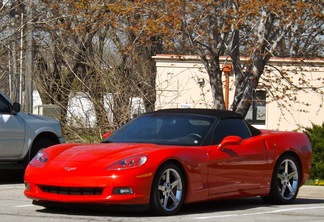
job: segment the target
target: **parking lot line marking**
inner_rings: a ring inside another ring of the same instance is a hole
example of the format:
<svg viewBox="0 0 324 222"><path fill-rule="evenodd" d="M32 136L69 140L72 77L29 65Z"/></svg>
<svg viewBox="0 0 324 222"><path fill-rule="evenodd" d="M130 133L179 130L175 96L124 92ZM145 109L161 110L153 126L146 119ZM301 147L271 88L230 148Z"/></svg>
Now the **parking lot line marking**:
<svg viewBox="0 0 324 222"><path fill-rule="evenodd" d="M251 213L237 214L233 214L213 216L193 217L195 218L193 219L201 220L217 218L235 217L240 216L250 216L254 215L269 214L285 212L291 211L295 211L311 209L324 209L324 206L319 206L321 207L308 207L296 208L282 209L270 211L261 212Z"/></svg>
<svg viewBox="0 0 324 222"><path fill-rule="evenodd" d="M22 205L14 206L17 208L30 207L35 205L29 204L25 204L27 205Z"/></svg>

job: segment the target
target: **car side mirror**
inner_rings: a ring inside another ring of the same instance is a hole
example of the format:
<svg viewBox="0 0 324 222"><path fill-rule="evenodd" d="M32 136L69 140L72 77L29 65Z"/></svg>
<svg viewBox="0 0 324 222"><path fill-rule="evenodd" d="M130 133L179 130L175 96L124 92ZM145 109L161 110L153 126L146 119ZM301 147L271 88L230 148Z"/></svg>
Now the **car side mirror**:
<svg viewBox="0 0 324 222"><path fill-rule="evenodd" d="M228 136L224 138L221 142L218 147L218 150L222 150L226 147L224 146L231 145L238 145L242 143L243 139L241 137L237 136Z"/></svg>
<svg viewBox="0 0 324 222"><path fill-rule="evenodd" d="M21 111L21 105L19 103L15 102L14 101L12 108L11 114L15 115Z"/></svg>

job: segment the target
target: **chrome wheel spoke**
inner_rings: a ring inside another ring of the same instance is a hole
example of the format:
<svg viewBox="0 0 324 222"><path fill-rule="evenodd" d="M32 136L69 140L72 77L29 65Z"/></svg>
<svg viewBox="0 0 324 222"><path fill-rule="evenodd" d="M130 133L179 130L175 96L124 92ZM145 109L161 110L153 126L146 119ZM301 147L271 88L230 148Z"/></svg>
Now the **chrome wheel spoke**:
<svg viewBox="0 0 324 222"><path fill-rule="evenodd" d="M294 192L293 188L289 182L287 185L288 190L289 188L289 193L290 195L294 195L295 194L295 190Z"/></svg>
<svg viewBox="0 0 324 222"><path fill-rule="evenodd" d="M292 172L288 175L288 178L289 180L295 177L296 176L298 176L298 172L296 171Z"/></svg>
<svg viewBox="0 0 324 222"><path fill-rule="evenodd" d="M298 172L296 164L291 160L287 159L282 162L280 169L282 169L278 172L277 176L278 180L278 184L281 197L287 200L291 199L294 196L298 189Z"/></svg>
<svg viewBox="0 0 324 222"><path fill-rule="evenodd" d="M179 201L176 197L172 191L170 194L170 197L174 203L174 204L178 205Z"/></svg>
<svg viewBox="0 0 324 222"><path fill-rule="evenodd" d="M283 196L284 198L285 194L285 193L287 186L284 184L281 189L281 196Z"/></svg>
<svg viewBox="0 0 324 222"><path fill-rule="evenodd" d="M179 204L182 197L182 181L180 176L178 172L173 169L166 169L162 175L161 176L160 181L160 185L158 186L158 190L160 193L160 203L163 208L168 211L170 211L176 208Z"/></svg>
<svg viewBox="0 0 324 222"><path fill-rule="evenodd" d="M157 172L154 178L152 187L150 205L151 210L162 215L172 215L178 212L183 202L186 189L184 177L182 169L178 166L172 163L166 163L160 167Z"/></svg>
<svg viewBox="0 0 324 222"><path fill-rule="evenodd" d="M164 192L166 187L165 185L159 185L158 188L158 190Z"/></svg>
<svg viewBox="0 0 324 222"><path fill-rule="evenodd" d="M285 169L284 171L287 175L288 173L288 169L289 171L288 164L288 160L285 160L285 165L284 169Z"/></svg>
<svg viewBox="0 0 324 222"><path fill-rule="evenodd" d="M170 182L170 170L167 170L166 173L166 178L165 182L168 183Z"/></svg>
<svg viewBox="0 0 324 222"><path fill-rule="evenodd" d="M181 182L178 178L177 180L176 180L171 184L172 188L174 188L178 186Z"/></svg>
<svg viewBox="0 0 324 222"><path fill-rule="evenodd" d="M163 206L166 210L168 207L167 208L168 200L169 199L167 195L164 195Z"/></svg>

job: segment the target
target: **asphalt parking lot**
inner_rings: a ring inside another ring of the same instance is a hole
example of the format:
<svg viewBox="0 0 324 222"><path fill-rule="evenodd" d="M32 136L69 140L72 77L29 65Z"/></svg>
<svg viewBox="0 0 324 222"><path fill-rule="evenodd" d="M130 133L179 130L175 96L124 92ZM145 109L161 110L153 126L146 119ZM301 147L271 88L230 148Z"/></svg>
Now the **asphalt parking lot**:
<svg viewBox="0 0 324 222"><path fill-rule="evenodd" d="M32 205L32 202L23 195L24 187L22 179L22 173L13 174L12 172L8 175L0 171L0 221L5 222L20 221L25 222L29 221L38 222L70 222L74 221L83 222L95 222L99 221L118 222L138 222L145 221L149 222L154 221L182 222L199 221L210 222L214 221L221 222L229 221L233 222L262 221L266 222L279 221L292 221L296 222L313 221L323 221L324 215L324 186L305 186L301 187L299 194L294 204L288 205L269 205L265 203L258 197L238 199L221 200L208 202L185 205L178 215L167 217L161 217L153 216L147 212L108 211L98 211L79 209L49 209Z"/></svg>

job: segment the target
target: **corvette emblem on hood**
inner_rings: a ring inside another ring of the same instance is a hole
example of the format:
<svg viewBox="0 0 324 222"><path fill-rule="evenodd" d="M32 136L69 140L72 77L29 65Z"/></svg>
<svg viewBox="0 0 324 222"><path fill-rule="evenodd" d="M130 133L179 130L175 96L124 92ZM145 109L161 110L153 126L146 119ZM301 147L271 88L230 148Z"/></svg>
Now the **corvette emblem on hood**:
<svg viewBox="0 0 324 222"><path fill-rule="evenodd" d="M67 171L72 171L77 169L77 167L65 167L63 168Z"/></svg>

